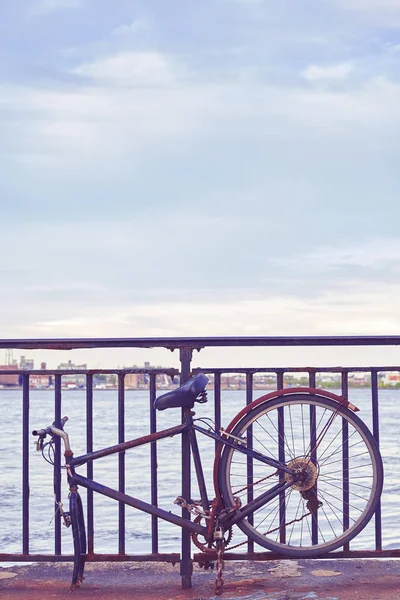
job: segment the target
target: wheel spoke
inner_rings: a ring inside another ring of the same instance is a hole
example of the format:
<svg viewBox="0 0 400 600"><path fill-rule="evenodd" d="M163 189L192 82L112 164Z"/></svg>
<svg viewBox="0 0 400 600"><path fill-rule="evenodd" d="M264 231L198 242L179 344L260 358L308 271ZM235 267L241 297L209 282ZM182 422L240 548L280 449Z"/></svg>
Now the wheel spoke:
<svg viewBox="0 0 400 600"><path fill-rule="evenodd" d="M274 440L277 446L279 446L279 438L287 448L289 456L293 458L293 455L286 439L286 436L280 434L278 429L275 425L271 419L268 414L266 416L275 430L278 435L278 440ZM263 426L261 422L256 423L260 427L266 432L268 436L272 438L272 436ZM279 416L278 414L278 418L279 420Z"/></svg>

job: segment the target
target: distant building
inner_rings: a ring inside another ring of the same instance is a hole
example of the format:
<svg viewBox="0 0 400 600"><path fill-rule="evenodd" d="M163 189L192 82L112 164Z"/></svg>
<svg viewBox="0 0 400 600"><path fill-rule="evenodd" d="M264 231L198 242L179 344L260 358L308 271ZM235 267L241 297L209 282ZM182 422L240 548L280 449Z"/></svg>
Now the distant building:
<svg viewBox="0 0 400 600"><path fill-rule="evenodd" d="M76 365L70 360L66 363L62 363L56 368L59 370L87 370L87 365L85 364L80 365Z"/></svg>
<svg viewBox="0 0 400 600"><path fill-rule="evenodd" d="M138 387L139 379L138 374L134 373L127 373L125 376L125 388L128 389L137 389Z"/></svg>
<svg viewBox="0 0 400 600"><path fill-rule="evenodd" d="M32 374L29 378L29 382L30 388L37 389L41 389L51 387L53 386L53 380L52 376L48 375L42 375Z"/></svg>
<svg viewBox="0 0 400 600"><path fill-rule="evenodd" d="M17 374L7 374L3 375L4 374L0 375L0 385L3 386L15 386L19 384L19 375ZM16 364L6 365L0 365L0 372L4 372L12 370L16 370L19 366L15 363Z"/></svg>
<svg viewBox="0 0 400 600"><path fill-rule="evenodd" d="M24 370L33 370L34 368L34 360L32 359L28 359L24 356L21 356L20 358L19 369Z"/></svg>
<svg viewBox="0 0 400 600"><path fill-rule="evenodd" d="M382 376L381 380L384 386L393 386L400 385L400 372L391 371L387 371L382 374Z"/></svg>
<svg viewBox="0 0 400 600"><path fill-rule="evenodd" d="M73 388L74 387L86 387L86 374L75 373L70 375L62 375L62 386ZM70 360L66 363L62 363L58 366L58 370L66 370L83 371L87 370L87 364L76 365Z"/></svg>

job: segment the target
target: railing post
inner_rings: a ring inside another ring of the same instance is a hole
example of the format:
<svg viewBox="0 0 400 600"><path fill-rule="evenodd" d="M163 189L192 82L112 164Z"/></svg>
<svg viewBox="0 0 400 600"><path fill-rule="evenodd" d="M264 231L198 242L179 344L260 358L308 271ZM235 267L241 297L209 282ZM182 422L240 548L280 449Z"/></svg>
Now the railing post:
<svg viewBox="0 0 400 600"><path fill-rule="evenodd" d="M118 443L123 443L125 440L125 373L118 373ZM125 553L125 505L123 502L119 502L119 540L118 551L120 555ZM125 451L118 453L118 464L119 474L118 479L119 481L118 488L120 492L125 493Z"/></svg>
<svg viewBox="0 0 400 600"><path fill-rule="evenodd" d="M250 503L254 498L254 472L253 459L251 456L247 456L247 483L248 487L247 494L247 502ZM253 401L253 374L248 372L246 375L246 404L247 406ZM251 449L253 448L253 429L251 424L247 431L247 447ZM254 542L249 539L247 547L249 553L254 553ZM251 513L248 517L249 524L254 525L254 517Z"/></svg>
<svg viewBox="0 0 400 600"><path fill-rule="evenodd" d="M378 370L374 369L371 373L372 404L373 434L379 448L380 439L379 438L379 407L378 384ZM379 500L375 512L375 550L382 550L382 533L381 510L381 500Z"/></svg>
<svg viewBox="0 0 400 600"><path fill-rule="evenodd" d="M88 453L93 452L93 374L89 373L86 377L86 444L87 442L86 451ZM88 553L89 555L94 553L94 513L93 490L87 488L87 533ZM93 462L89 461L87 464L87 476L89 479L93 479Z"/></svg>
<svg viewBox="0 0 400 600"><path fill-rule="evenodd" d="M284 413L283 407L278 407L278 457L280 462L286 462L284 440L285 440ZM286 544L286 530L285 526L286 520L286 496L285 491L279 491L279 516L280 530L279 537L282 544ZM284 385L284 371L281 369L277 371L277 389L283 389ZM280 482L284 481L284 473L279 475Z"/></svg>
<svg viewBox="0 0 400 600"><path fill-rule="evenodd" d="M180 570L181 580L183 589L188 589L192 587L192 583L191 579L192 573L191 546L191 539L189 531L182 529L182 547ZM182 459L181 463L182 473L182 496L188 501L190 501L191 495L191 482L190 477L191 459L189 435L186 431L182 435ZM189 379L190 373L192 354L192 347L180 347L180 361L181 365L180 386ZM184 508L182 510L182 516L187 519L190 519L190 514L188 510ZM182 420L184 417L184 409L182 409Z"/></svg>
<svg viewBox="0 0 400 600"><path fill-rule="evenodd" d="M55 515L54 521L55 537L55 555L61 555L61 518L57 502L61 500L61 439L57 436L55 440L53 479L54 487L54 499L55 503L54 507ZM57 425L61 419L62 385L62 376L58 374L55 377L55 421Z"/></svg>
<svg viewBox="0 0 400 600"><path fill-rule="evenodd" d="M348 423L344 418L342 421L343 425L342 430L342 457L342 474L343 490L342 494L343 514L343 531L349 530L350 524L349 508L350 500L349 477L349 444ZM346 371L342 371L342 387L341 392L343 397L347 399L348 397L348 374ZM343 547L343 551L349 551L351 546L347 542Z"/></svg>
<svg viewBox="0 0 400 600"><path fill-rule="evenodd" d="M158 506L158 476L157 471L158 467L157 462L157 443L153 441L150 445L151 480L151 502L154 506ZM156 398L156 374L150 373L150 433L153 434L157 431L156 416L156 410L154 407L154 402ZM152 515L151 519L152 541L152 554L157 554L159 550L158 543L158 518Z"/></svg>
<svg viewBox="0 0 400 600"><path fill-rule="evenodd" d="M23 525L22 529L23 533L23 544L22 551L24 555L29 554L29 529L30 525L29 518L29 444L30 440L29 435L29 405L30 401L29 394L29 374L24 373L22 377L23 389L23 413L22 436L22 452L23 460L22 483L22 515Z"/></svg>
<svg viewBox="0 0 400 600"><path fill-rule="evenodd" d="M309 409L310 427L310 437L311 459L316 466L317 462L317 450L316 446L317 438L317 434L316 409L315 405L310 405ZM318 537L319 533L318 528L318 516L317 512L312 516L311 529L312 545L318 545ZM316 388L316 370L309 370L309 386L312 388ZM315 489L317 489L317 482L315 485Z"/></svg>

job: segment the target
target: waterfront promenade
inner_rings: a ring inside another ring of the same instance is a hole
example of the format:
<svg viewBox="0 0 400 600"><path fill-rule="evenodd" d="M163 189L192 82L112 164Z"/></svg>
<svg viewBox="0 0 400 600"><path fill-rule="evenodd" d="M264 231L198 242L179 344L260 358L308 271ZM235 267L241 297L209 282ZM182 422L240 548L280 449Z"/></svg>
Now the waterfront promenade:
<svg viewBox="0 0 400 600"><path fill-rule="evenodd" d="M245 600L395 600L400 598L400 560L389 559L341 560L271 561L265 562L226 562L224 594L216 598L213 589L215 570L204 571L195 564L193 579L193 587L189 590L182 590L180 584L179 567L161 563L88 563L86 570L86 579L81 589L73 594L80 600L213 600L219 598L226 600L240 599ZM11 566L0 570L0 597L4 600L41 600L45 599L64 600L70 596L69 584L72 567L71 563L44 564Z"/></svg>

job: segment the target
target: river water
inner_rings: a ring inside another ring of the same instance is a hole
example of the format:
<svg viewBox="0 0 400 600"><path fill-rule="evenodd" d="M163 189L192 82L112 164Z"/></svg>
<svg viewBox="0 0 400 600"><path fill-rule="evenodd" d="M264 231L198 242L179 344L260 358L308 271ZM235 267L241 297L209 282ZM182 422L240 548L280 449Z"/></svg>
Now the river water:
<svg viewBox="0 0 400 600"><path fill-rule="evenodd" d="M1 460L0 479L1 488L0 501L1 524L0 535L0 552L22 553L22 505L21 492L22 470L22 392L18 390L0 390L1 422L0 451ZM385 470L385 479L382 503L383 548L400 548L398 525L400 515L400 481L397 475L397 468L400 464L400 390L380 390L379 398L381 449ZM54 547L52 468L35 449L32 436L30 448L30 553L54 553ZM159 504L162 508L180 513L172 502L181 493L180 476L180 436L158 442ZM94 450L117 443L117 427L118 405L117 390L94 390ZM95 523L95 552L118 553L118 503L111 499L94 494ZM126 454L126 493L150 502L150 450L147 446L128 450ZM62 414L69 417L66 428L75 455L85 454L85 391L65 390L62 397ZM149 433L149 399L147 391L126 391L125 431L127 440ZM151 516L126 506L126 552L130 554L151 553ZM47 426L53 421L54 397L53 392L32 390L30 396L30 430ZM118 488L118 456L114 455L94 462L94 478L114 488ZM159 521L159 552L180 552L180 527ZM225 427L233 417L245 404L245 391L224 391L222 395L222 423ZM360 416L371 429L371 391L366 389L352 389L348 397L361 409ZM208 486L212 497L212 467L214 451L214 441L200 437L199 443ZM351 549L374 549L374 518L368 526L351 544ZM172 409L156 415L158 430L179 423L180 409ZM62 527L62 553L72 554L71 530ZM213 416L213 393L209 392L209 404L197 406L197 416ZM63 480L63 503L67 511L67 487ZM235 543L244 540L238 529L234 536ZM254 398L260 396L264 392L254 392ZM81 490L84 502L86 490ZM80 471L85 475L85 466ZM195 490L191 495L196 498Z"/></svg>

